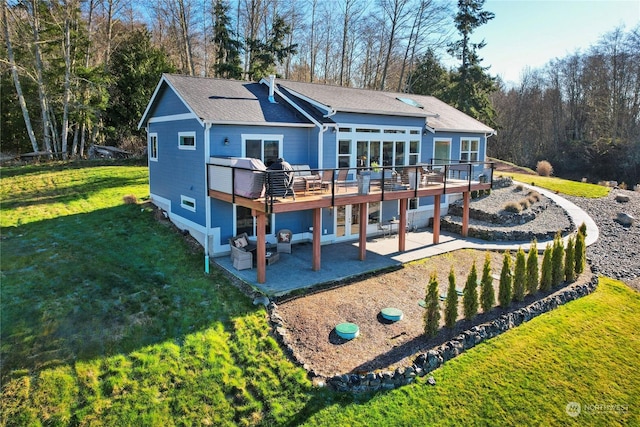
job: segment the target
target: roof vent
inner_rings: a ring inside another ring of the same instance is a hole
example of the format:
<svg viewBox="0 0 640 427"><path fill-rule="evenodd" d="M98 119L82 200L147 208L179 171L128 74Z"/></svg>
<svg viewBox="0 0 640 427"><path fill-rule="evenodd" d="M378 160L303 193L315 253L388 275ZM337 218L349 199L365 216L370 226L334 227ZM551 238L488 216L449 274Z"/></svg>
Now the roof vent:
<svg viewBox="0 0 640 427"><path fill-rule="evenodd" d="M273 75L269 75L269 96L268 98L269 102L274 103L276 102L274 96L275 79L275 75L271 74Z"/></svg>

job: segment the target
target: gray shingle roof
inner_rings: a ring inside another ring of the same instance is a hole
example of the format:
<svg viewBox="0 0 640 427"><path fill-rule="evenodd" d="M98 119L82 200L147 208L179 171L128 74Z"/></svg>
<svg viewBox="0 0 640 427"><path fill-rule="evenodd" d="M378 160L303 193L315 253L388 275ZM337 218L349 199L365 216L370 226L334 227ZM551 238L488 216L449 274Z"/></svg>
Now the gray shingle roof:
<svg viewBox="0 0 640 427"><path fill-rule="evenodd" d="M297 82L286 80L277 80L276 83L282 88L299 94L333 110L341 112L347 112L403 116L424 117L429 127L437 131L460 131L486 133L494 132L492 128L439 100L435 97L402 93L386 92L318 84ZM407 98L422 106L421 108L402 102L397 98Z"/></svg>
<svg viewBox="0 0 640 427"><path fill-rule="evenodd" d="M231 80L195 77L171 74L162 75L180 97L199 118L206 121L248 123L256 124L265 123L276 123L311 124L308 120L302 117L283 100L277 99L278 103L269 103L268 98L268 87L259 83Z"/></svg>

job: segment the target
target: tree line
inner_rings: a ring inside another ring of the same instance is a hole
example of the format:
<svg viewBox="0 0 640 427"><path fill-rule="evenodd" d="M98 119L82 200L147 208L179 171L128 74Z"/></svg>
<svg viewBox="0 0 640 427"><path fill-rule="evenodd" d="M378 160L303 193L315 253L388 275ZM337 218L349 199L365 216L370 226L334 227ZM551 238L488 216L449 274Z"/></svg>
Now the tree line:
<svg viewBox="0 0 640 427"><path fill-rule="evenodd" d="M198 76L256 80L273 73L285 79L390 91L433 95L499 130L489 141L489 154L529 166L543 158L550 160L558 173L567 173L579 163L564 160L579 155L581 171L596 164L620 164L618 157L623 157L633 172L627 180L638 179L638 29L627 33L620 29L586 53L552 61L545 70L527 70L519 86L507 87L482 64L481 51L486 41L475 39L473 31L495 17L484 9L484 0L377 0L296 1L266 0L6 0L2 2L3 43L0 64L0 111L2 152L42 151L56 153L63 157L83 157L89 144L108 144L136 152L146 146L144 133L137 131L137 124L163 71ZM603 175L617 171L599 167Z"/></svg>

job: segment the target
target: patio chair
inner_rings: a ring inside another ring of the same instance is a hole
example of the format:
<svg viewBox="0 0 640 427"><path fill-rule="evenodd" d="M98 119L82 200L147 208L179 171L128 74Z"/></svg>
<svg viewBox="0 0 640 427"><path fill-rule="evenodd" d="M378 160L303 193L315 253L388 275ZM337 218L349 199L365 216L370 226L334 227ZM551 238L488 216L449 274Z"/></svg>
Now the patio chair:
<svg viewBox="0 0 640 427"><path fill-rule="evenodd" d="M347 189L348 181L347 182L349 170L348 168L343 168L338 170L338 174L337 177L335 181L337 184L342 184L343 188Z"/></svg>
<svg viewBox="0 0 640 427"><path fill-rule="evenodd" d="M323 170L321 175L320 186L320 187L322 191L329 190L333 184L334 172L333 170Z"/></svg>
<svg viewBox="0 0 640 427"><path fill-rule="evenodd" d="M380 231L382 231L383 234L383 238L387 236L391 237L391 226L389 225L384 225L380 223L377 224L379 232Z"/></svg>
<svg viewBox="0 0 640 427"><path fill-rule="evenodd" d="M287 229L283 229L278 231L276 236L277 238L277 252L291 253L292 239L293 233Z"/></svg>
<svg viewBox="0 0 640 427"><path fill-rule="evenodd" d="M249 269L253 267L253 252L256 246L249 242L246 232L229 239L229 242L231 250L231 260L234 268L238 270Z"/></svg>

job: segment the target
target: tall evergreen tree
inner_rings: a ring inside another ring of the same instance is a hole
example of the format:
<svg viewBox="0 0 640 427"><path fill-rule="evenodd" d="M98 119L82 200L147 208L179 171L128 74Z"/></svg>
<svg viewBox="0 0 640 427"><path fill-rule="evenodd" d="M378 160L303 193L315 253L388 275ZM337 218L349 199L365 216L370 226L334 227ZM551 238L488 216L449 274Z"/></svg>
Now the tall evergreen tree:
<svg viewBox="0 0 640 427"><path fill-rule="evenodd" d="M514 271L513 286L513 299L518 302L523 301L525 293L526 285L526 257L524 252L520 246L516 254L516 259Z"/></svg>
<svg viewBox="0 0 640 427"><path fill-rule="evenodd" d="M586 249L585 234L583 233L581 228L576 236L575 248L574 252L575 260L575 270L576 274L580 274L584 271L586 264Z"/></svg>
<svg viewBox="0 0 640 427"><path fill-rule="evenodd" d="M475 261L474 261L470 272L467 279L463 293L463 299L464 315L466 319L473 319L477 315L479 302L478 304L477 279L477 270Z"/></svg>
<svg viewBox="0 0 640 427"><path fill-rule="evenodd" d="M551 289L553 283L552 256L552 248L551 244L547 244L543 254L543 258L540 275L540 291L547 291Z"/></svg>
<svg viewBox="0 0 640 427"><path fill-rule="evenodd" d="M439 328L440 314L438 287L437 277L435 272L431 274L428 288L425 300L426 304L426 308L424 317L425 329L425 334L428 336L435 336Z"/></svg>
<svg viewBox="0 0 640 427"><path fill-rule="evenodd" d="M552 253L552 286L556 286L562 283L564 276L564 244L560 232L557 232L554 239Z"/></svg>
<svg viewBox="0 0 640 427"><path fill-rule="evenodd" d="M503 259L503 263L500 277L498 297L499 302L501 307L506 309L510 306L512 298L512 283L511 260L511 256L509 251L505 251Z"/></svg>
<svg viewBox="0 0 640 427"><path fill-rule="evenodd" d="M288 56L297 54L297 44L285 45L285 41L291 32L291 28L282 17L276 16L273 21L272 27L267 41L263 42L255 39L249 40L248 45L251 52L251 62L249 70L250 79L257 80L267 75L275 72L275 67L278 63L282 63Z"/></svg>
<svg viewBox="0 0 640 427"><path fill-rule="evenodd" d="M445 325L450 328L454 327L457 320L458 312L458 297L456 289L456 284L454 271L452 266L448 277L448 286L447 297L445 303Z"/></svg>
<svg viewBox="0 0 640 427"><path fill-rule="evenodd" d="M539 275L538 258L537 243L535 239L531 243L527 259L527 267L526 283L527 291L530 295L534 295L537 292L539 283Z"/></svg>
<svg viewBox="0 0 640 427"><path fill-rule="evenodd" d="M567 241L567 245L565 250L564 275L565 281L569 283L574 282L576 278L575 265L575 243L572 235Z"/></svg>
<svg viewBox="0 0 640 427"><path fill-rule="evenodd" d="M231 28L231 21L228 15L229 11L229 4L224 0L216 0L213 12L214 17L213 40L215 47L215 54L214 75L218 77L239 79L242 78L242 71L240 55L241 42L233 38L233 32Z"/></svg>
<svg viewBox="0 0 640 427"><path fill-rule="evenodd" d="M481 305L484 313L488 312L492 309L495 304L495 292L493 286L493 279L491 275L491 258L489 253L487 251L485 259L481 281Z"/></svg>
<svg viewBox="0 0 640 427"><path fill-rule="evenodd" d="M486 46L486 42L471 43L471 35L475 29L485 24L495 17L494 13L482 10L485 0L458 0L458 11L454 20L455 26L462 38L449 45L448 52L462 61L457 71L452 77L452 87L447 100L452 105L469 115L489 125L495 125L495 111L488 96L497 89L495 79L488 74L480 64L482 60L478 55L478 50Z"/></svg>
<svg viewBox="0 0 640 427"><path fill-rule="evenodd" d="M446 98L445 93L449 90L450 78L450 73L443 67L435 53L432 49L428 49L415 68L409 75L407 81L407 89L409 93L433 96L439 98Z"/></svg>

